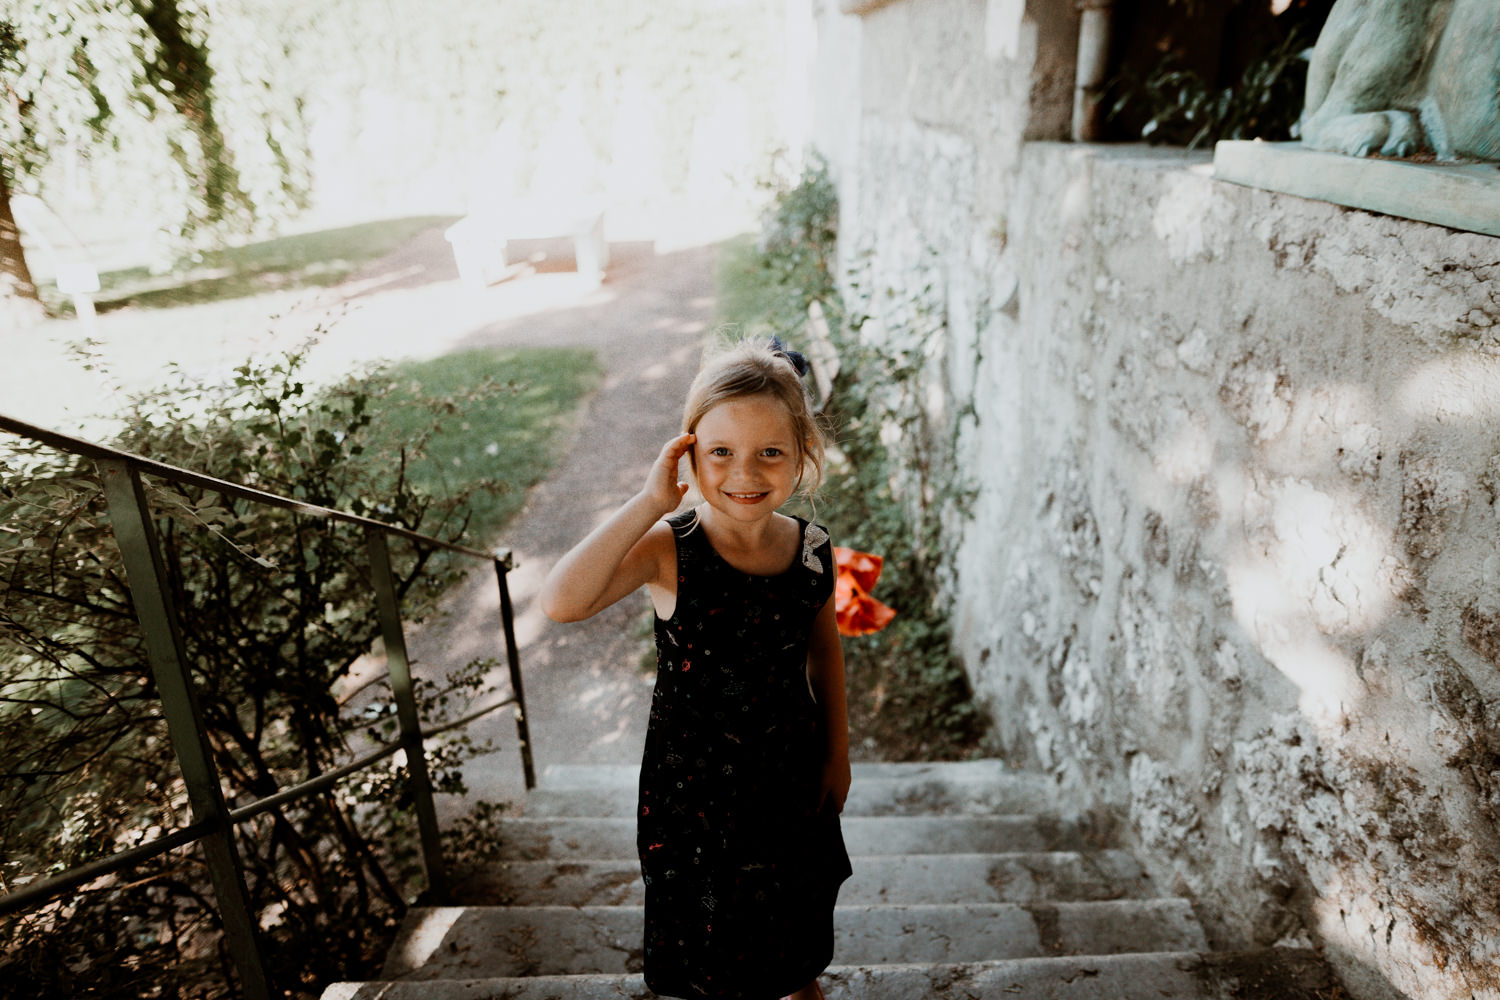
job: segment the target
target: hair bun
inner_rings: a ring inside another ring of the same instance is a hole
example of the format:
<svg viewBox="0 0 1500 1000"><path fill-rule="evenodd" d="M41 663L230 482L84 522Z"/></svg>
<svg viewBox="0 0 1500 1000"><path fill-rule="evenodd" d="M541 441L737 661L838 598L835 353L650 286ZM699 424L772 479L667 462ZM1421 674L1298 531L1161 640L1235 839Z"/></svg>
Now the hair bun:
<svg viewBox="0 0 1500 1000"><path fill-rule="evenodd" d="M799 377L805 378L809 370L809 364L805 356L799 352L791 349L778 337L773 336L770 344L772 352L788 361L796 371Z"/></svg>

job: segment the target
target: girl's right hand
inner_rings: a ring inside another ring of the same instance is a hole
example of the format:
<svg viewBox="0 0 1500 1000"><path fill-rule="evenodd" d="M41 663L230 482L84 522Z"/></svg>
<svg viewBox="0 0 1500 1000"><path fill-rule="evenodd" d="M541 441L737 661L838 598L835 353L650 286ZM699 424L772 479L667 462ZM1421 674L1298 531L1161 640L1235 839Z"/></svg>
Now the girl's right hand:
<svg viewBox="0 0 1500 1000"><path fill-rule="evenodd" d="M682 434L668 441L653 464L644 488L564 555L547 574L539 596L543 612L557 622L578 621L590 617L646 584L669 594L675 594L675 544L670 527L661 519L675 510L688 490L688 484L678 481L678 463L697 439L694 434Z"/></svg>
<svg viewBox="0 0 1500 1000"><path fill-rule="evenodd" d="M689 489L688 484L678 480L678 469L680 461L697 439L693 433L684 433L668 441L663 447L650 472L642 495L650 500L663 516L674 512Z"/></svg>

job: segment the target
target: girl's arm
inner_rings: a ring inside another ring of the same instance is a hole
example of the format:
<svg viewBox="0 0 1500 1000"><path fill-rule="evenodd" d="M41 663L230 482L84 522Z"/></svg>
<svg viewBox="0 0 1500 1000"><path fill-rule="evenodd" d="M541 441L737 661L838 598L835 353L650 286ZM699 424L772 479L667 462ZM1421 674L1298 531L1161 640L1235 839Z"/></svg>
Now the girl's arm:
<svg viewBox="0 0 1500 1000"><path fill-rule="evenodd" d="M675 553L670 528L660 520L675 510L689 487L677 480L678 464L696 438L691 434L682 434L666 443L652 467L645 487L555 564L546 577L540 595L541 608L548 617L559 622L578 621L592 616L645 584L667 585L674 568L665 565L666 557Z"/></svg>
<svg viewBox="0 0 1500 1000"><path fill-rule="evenodd" d="M816 700L822 711L826 737L820 802L831 797L841 813L851 784L844 662L835 616L835 598L831 595L816 619L809 642L809 678Z"/></svg>

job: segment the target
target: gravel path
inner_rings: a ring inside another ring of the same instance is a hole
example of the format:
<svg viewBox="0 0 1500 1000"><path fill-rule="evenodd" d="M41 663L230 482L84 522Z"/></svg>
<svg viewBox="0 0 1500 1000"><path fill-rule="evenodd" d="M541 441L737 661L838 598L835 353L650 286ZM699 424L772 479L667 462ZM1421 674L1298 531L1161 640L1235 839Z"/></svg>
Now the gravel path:
<svg viewBox="0 0 1500 1000"><path fill-rule="evenodd" d="M714 249L707 246L658 255L643 246L616 246L607 284L578 304L489 323L450 345L450 349L546 345L590 347L606 369L600 389L590 398L550 477L535 488L524 509L497 543L511 548L519 565L510 577L537 770L553 763L638 762L644 741L652 679L639 666L648 642L639 632L650 605L643 591L586 622L563 626L544 618L535 599L543 576L555 560L636 491L662 442L675 433L687 387L696 372L714 308ZM418 670L437 675L481 656L503 657L494 574L487 567L472 573L447 602L447 619L412 631L408 643ZM493 738L498 751L473 761L465 773L472 797L515 799L524 791L515 724L508 710L501 710L469 727L475 738ZM503 689L510 687L503 666L494 680ZM446 812L463 804L448 802Z"/></svg>

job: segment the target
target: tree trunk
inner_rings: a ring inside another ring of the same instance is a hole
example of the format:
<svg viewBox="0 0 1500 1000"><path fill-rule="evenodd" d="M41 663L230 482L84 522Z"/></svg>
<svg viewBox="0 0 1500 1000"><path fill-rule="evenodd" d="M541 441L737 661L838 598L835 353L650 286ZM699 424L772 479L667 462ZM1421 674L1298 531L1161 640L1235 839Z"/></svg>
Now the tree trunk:
<svg viewBox="0 0 1500 1000"><path fill-rule="evenodd" d="M19 233L12 214L9 189L5 182L3 165L0 165L0 335L36 324L45 318L45 311L27 264Z"/></svg>

